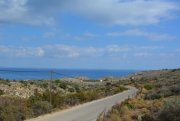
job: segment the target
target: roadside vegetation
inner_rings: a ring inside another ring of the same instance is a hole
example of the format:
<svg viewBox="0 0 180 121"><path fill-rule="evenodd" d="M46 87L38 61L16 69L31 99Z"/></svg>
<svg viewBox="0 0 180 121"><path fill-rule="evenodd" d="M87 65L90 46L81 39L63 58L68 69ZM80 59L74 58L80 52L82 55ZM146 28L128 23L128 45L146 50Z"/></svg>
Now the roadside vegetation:
<svg viewBox="0 0 180 121"><path fill-rule="evenodd" d="M67 108L87 102L102 98L111 95L112 95L123 91L127 89L123 86L121 86L119 82L97 82L75 83L63 80L53 80L52 82L39 80L40 81L16 81L2 80L1 78L0 83L0 121L23 121L23 120L35 117L58 110L66 109ZM51 96L51 101L50 99Z"/></svg>
<svg viewBox="0 0 180 121"><path fill-rule="evenodd" d="M127 84L128 83L135 86L140 90L139 93L136 98L132 99L129 99L120 104L115 105L111 110L106 113L104 112L100 115L97 121L180 121L180 114L179 116L180 108L180 69L167 70L166 68L166 70L154 71L141 72L130 76L125 79Z"/></svg>

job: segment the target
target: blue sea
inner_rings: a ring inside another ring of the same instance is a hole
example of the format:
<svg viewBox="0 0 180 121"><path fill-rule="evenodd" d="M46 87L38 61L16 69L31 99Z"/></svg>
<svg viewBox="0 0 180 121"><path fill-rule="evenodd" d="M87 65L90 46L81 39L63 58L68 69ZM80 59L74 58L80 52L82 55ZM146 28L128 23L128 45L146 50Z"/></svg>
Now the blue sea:
<svg viewBox="0 0 180 121"><path fill-rule="evenodd" d="M126 76L134 73L138 71L134 70L98 70L80 69L42 69L24 68L0 68L0 78L3 79L20 80L43 80L50 79L52 74L52 78L55 79L67 77L79 77L84 76L82 77L87 77L90 79L94 79L94 80L103 78L104 77L109 77L107 76L116 77L121 77Z"/></svg>

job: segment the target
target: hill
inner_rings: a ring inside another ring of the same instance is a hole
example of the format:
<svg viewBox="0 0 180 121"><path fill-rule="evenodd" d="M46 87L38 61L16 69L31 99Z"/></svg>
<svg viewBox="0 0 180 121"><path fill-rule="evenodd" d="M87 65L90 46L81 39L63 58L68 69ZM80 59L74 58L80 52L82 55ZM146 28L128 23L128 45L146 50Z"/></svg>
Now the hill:
<svg viewBox="0 0 180 121"><path fill-rule="evenodd" d="M34 80L24 81L20 80L18 81L4 80L0 80L0 121L21 121L26 119L35 117L48 113L55 111L64 109L69 108L73 106L92 101L93 100L99 99L107 96L116 94L125 90L127 89L119 83L117 82L114 83L106 81L107 82L103 82L92 80L83 80L72 78L62 78L64 79L51 80L53 81L47 80L49 81L41 80Z"/></svg>
<svg viewBox="0 0 180 121"><path fill-rule="evenodd" d="M180 114L179 116L180 108L180 69L175 69L169 70L165 69L167 70L146 71L140 72L133 75L131 75L123 79L124 80L126 80L126 83L136 86L139 90L139 93L136 98L127 100L124 103L115 105L108 113L102 113L99 117L98 121L180 121ZM123 82L121 79L120 81Z"/></svg>

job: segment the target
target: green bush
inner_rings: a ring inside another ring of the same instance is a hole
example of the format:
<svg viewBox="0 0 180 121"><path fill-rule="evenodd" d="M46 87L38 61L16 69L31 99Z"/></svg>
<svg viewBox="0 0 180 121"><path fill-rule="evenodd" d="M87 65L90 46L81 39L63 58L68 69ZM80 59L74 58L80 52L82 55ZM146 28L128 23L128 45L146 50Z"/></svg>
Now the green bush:
<svg viewBox="0 0 180 121"><path fill-rule="evenodd" d="M63 95L59 92L51 92L52 102L53 109L54 108L63 108L64 104L65 96ZM44 92L43 96L43 100L45 100L49 101L49 93L50 95L49 91L48 93L45 94Z"/></svg>
<svg viewBox="0 0 180 121"><path fill-rule="evenodd" d="M0 96L4 94L4 91L0 89Z"/></svg>
<svg viewBox="0 0 180 121"><path fill-rule="evenodd" d="M68 84L67 83L62 81L61 83L60 81L59 87L65 90L66 89Z"/></svg>
<svg viewBox="0 0 180 121"><path fill-rule="evenodd" d="M154 87L155 86L150 84L146 84L145 83L144 88L148 90L152 90Z"/></svg>
<svg viewBox="0 0 180 121"><path fill-rule="evenodd" d="M49 84L45 82L40 86L42 87L46 89L47 89Z"/></svg>
<svg viewBox="0 0 180 121"><path fill-rule="evenodd" d="M18 81L26 87L28 84L28 82L26 81L20 80L22 81Z"/></svg>
<svg viewBox="0 0 180 121"><path fill-rule="evenodd" d="M174 99L173 101L167 102L160 112L158 118L159 121L180 121L180 114L179 116L180 110L180 99Z"/></svg>
<svg viewBox="0 0 180 121"><path fill-rule="evenodd" d="M72 87L68 87L68 91L71 92L75 92L75 89Z"/></svg>
<svg viewBox="0 0 180 121"><path fill-rule="evenodd" d="M145 95L145 99L148 100L160 99L162 97L161 94L154 90L152 90L152 91L148 93Z"/></svg>
<svg viewBox="0 0 180 121"><path fill-rule="evenodd" d="M34 115L34 116L38 116L43 114L50 113L52 110L52 106L49 102L45 101L36 101L36 102L32 104L32 108Z"/></svg>
<svg viewBox="0 0 180 121"><path fill-rule="evenodd" d="M68 105L72 106L78 104L82 103L81 102L81 99L79 98L77 94L70 94L66 96L64 101L66 105Z"/></svg>
<svg viewBox="0 0 180 121"><path fill-rule="evenodd" d="M53 81L57 84L58 84L62 81L58 80Z"/></svg>
<svg viewBox="0 0 180 121"><path fill-rule="evenodd" d="M21 121L25 120L25 116L26 117L24 113L22 111L21 112L17 106L11 106L13 105L2 108L2 106L0 110L1 110L0 117L0 121Z"/></svg>
<svg viewBox="0 0 180 121"><path fill-rule="evenodd" d="M180 85L180 84L171 84L171 85L167 83L165 83L165 85L158 88L155 88L151 90L145 95L145 99L158 99L162 97L166 97L179 95L180 93L180 87L179 89Z"/></svg>
<svg viewBox="0 0 180 121"><path fill-rule="evenodd" d="M124 103L128 108L129 109L134 109L135 108L133 104L131 104L127 101L124 102Z"/></svg>
<svg viewBox="0 0 180 121"><path fill-rule="evenodd" d="M28 104L27 100L18 98L4 97L0 97L0 121L22 121L26 119L27 118L32 117L32 111L29 104Z"/></svg>
<svg viewBox="0 0 180 121"><path fill-rule="evenodd" d="M174 96L175 95L180 95L180 82L179 84L171 86L170 89Z"/></svg>
<svg viewBox="0 0 180 121"><path fill-rule="evenodd" d="M118 86L116 87L115 87L113 91L115 93L113 94L119 93L125 90L126 90L128 89L122 86Z"/></svg>
<svg viewBox="0 0 180 121"><path fill-rule="evenodd" d="M142 116L142 121L156 121L152 116L145 114L147 115Z"/></svg>

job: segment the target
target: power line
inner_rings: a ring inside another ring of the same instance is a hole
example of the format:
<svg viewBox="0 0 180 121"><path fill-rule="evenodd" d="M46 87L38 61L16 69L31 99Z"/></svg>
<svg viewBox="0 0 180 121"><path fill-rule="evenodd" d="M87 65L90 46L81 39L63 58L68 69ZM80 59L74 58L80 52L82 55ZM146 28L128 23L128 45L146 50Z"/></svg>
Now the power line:
<svg viewBox="0 0 180 121"><path fill-rule="evenodd" d="M75 76L65 75L67 74L60 73L56 71L50 70L52 71L48 70L47 71L43 70L35 70L37 71L33 70L20 70L12 69L14 70L10 69L0 69L0 75L3 74L10 74L14 73L12 74L16 73L16 75L19 75L21 73L46 73L50 76L49 81L49 101L51 105L52 103L52 82L54 78L56 75L63 76L71 78L75 78Z"/></svg>

